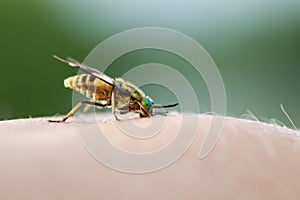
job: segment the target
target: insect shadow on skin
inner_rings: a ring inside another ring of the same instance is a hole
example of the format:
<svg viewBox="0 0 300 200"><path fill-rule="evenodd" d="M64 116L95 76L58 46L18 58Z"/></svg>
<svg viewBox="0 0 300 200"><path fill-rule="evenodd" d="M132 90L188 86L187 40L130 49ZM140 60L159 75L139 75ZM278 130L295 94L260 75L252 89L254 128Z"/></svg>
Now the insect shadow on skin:
<svg viewBox="0 0 300 200"><path fill-rule="evenodd" d="M119 120L117 114L125 114L130 112L139 113L139 117L148 117L156 115L166 115L166 112L154 112L154 109L167 108L174 107L178 105L178 103L166 105L159 105L155 104L151 97L145 95L143 91L133 84L120 78L116 78L114 79L97 70L93 68L88 67L82 64L71 58L65 59L59 57L54 54L54 58L72 67L80 70L86 73L69 77L64 80L64 86L79 92L91 100L85 100L80 102L70 110L64 118L60 120L49 120L49 122L64 122L76 112L82 105L93 106L102 107L100 108L108 107L112 107L112 112L117 120Z"/></svg>

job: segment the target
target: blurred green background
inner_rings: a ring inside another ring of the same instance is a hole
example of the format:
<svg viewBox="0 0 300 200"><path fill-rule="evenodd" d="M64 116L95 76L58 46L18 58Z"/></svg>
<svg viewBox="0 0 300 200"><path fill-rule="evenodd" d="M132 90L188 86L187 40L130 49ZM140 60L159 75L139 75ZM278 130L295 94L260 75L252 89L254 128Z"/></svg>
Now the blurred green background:
<svg viewBox="0 0 300 200"><path fill-rule="evenodd" d="M70 56L80 61L99 43L114 34L130 29L140 27L162 27L177 30L191 37L197 41L205 48L217 65L224 80L227 96L227 111L228 115L237 117L249 110L262 119L276 118L290 126L280 107L281 102L296 125L300 127L300 95L299 91L300 79L300 1L236 1L144 1L61 1L57 0L47 1L30 0L24 1L11 1L3 0L0 8L1 18L1 37L0 119L7 119L28 117L49 116L59 113L64 114L70 110L72 103L72 91L63 87L63 79L78 72L52 59L52 55ZM122 75L127 70L139 64L151 62L163 63L175 67L189 65L181 59L162 51L146 50L129 53L115 61L106 73L112 76ZM197 94L201 99L200 104L201 112L210 111L209 95L200 80L194 80L193 85L199 84L199 88L204 91ZM154 95L155 101L167 104L169 100L161 88L144 86L146 92ZM183 71L188 71L188 67L182 67Z"/></svg>

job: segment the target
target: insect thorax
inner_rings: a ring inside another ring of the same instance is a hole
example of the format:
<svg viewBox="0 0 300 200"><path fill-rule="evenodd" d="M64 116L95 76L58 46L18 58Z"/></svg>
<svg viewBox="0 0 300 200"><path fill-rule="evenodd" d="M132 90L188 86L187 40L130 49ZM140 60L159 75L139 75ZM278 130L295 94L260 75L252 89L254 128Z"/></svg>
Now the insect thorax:
<svg viewBox="0 0 300 200"><path fill-rule="evenodd" d="M142 100L145 96L144 92L136 86L130 82L126 81L125 81L121 78L115 78L116 82L119 84L120 94L129 95L130 99L130 101L136 100L138 101L142 101ZM118 88L116 88L114 89L118 90ZM115 91L117 92L119 91ZM128 94L125 94L126 93Z"/></svg>
<svg viewBox="0 0 300 200"><path fill-rule="evenodd" d="M115 108L123 113L131 112L135 112L139 110L140 110L140 106L141 105L136 102L141 102L145 96L144 92L136 86L133 84L120 78L116 78L115 81L114 95L115 101Z"/></svg>

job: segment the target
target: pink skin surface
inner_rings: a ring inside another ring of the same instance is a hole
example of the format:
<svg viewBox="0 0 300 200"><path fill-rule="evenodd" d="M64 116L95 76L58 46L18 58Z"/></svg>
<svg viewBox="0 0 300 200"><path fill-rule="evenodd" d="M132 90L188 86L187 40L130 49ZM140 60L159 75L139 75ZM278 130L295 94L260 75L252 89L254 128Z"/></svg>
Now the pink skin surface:
<svg viewBox="0 0 300 200"><path fill-rule="evenodd" d="M193 115L200 118L196 137L189 149L173 164L165 168L151 173L139 174L125 173L114 170L102 164L93 157L83 146L77 132L72 118L65 123L48 123L46 118L25 119L5 121L0 122L0 199L32 199L74 199L120 199L124 200L145 199L252 199L300 199L300 145L299 132L285 128L258 122L226 117L220 139L210 154L202 160L197 157L206 132L213 117L205 115ZM137 119L120 122L116 122L108 113L100 116L99 125L103 128L105 137L115 145L132 152L149 152L162 147L173 138L177 128L179 116L160 117L165 119L167 124L159 134L147 140L137 140L122 133L117 127L118 123L135 123L141 126L146 126L148 119ZM102 120L109 117L108 121Z"/></svg>

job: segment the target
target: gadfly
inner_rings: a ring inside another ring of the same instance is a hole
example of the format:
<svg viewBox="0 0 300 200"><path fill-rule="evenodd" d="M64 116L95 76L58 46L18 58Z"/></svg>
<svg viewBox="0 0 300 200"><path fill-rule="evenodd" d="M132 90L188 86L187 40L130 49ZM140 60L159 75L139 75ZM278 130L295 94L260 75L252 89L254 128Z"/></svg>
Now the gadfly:
<svg viewBox="0 0 300 200"><path fill-rule="evenodd" d="M145 95L143 91L139 88L133 84L120 78L116 78L114 79L95 69L87 66L78 62L71 58L65 59L59 57L54 54L54 58L72 67L80 70L84 72L84 74L77 75L69 77L64 80L64 86L68 88L72 89L80 93L91 100L84 100L80 102L70 110L64 118L60 120L49 120L49 122L64 122L76 112L83 104L90 105L103 108L104 107L112 107L112 112L117 120L119 120L117 114L125 114L130 112L139 113L139 117L148 117L156 115L163 115L167 112L154 112L154 109L167 108L173 107L178 105L178 103L167 105L161 105L155 104L151 97Z"/></svg>

